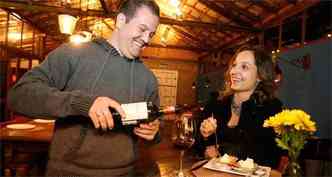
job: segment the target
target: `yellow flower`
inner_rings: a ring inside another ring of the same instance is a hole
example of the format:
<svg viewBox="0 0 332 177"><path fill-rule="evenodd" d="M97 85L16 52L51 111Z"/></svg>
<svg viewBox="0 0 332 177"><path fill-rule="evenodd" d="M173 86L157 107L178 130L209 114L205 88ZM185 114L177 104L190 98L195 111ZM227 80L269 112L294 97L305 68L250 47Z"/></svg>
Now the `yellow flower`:
<svg viewBox="0 0 332 177"><path fill-rule="evenodd" d="M288 155L291 161L290 164L296 164L296 160L297 160L301 150L306 142L306 138L312 133L316 131L316 127L315 122L311 120L311 116L302 110L296 109L290 110L286 109L281 112L275 115L264 121L263 127L272 127L274 131L278 134L278 137L275 139L278 146L283 149L288 151Z"/></svg>
<svg viewBox="0 0 332 177"><path fill-rule="evenodd" d="M309 115L305 112L302 110L296 109L290 110L286 109L281 112L275 115L264 121L263 127L272 127L276 133L280 134L284 131L285 127L289 127L296 130L297 131L302 131L315 132L316 130L315 122L311 121L310 119L310 115Z"/></svg>

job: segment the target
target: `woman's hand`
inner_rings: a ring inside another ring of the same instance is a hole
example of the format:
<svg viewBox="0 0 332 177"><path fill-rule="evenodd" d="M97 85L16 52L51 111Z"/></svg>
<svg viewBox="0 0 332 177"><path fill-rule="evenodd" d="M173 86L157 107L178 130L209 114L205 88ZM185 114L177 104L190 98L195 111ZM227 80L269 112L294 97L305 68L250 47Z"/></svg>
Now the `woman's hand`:
<svg viewBox="0 0 332 177"><path fill-rule="evenodd" d="M204 154L205 158L209 158L208 159L212 158L217 157L219 156L219 152L216 147L215 145L210 145L212 146L207 146Z"/></svg>
<svg viewBox="0 0 332 177"><path fill-rule="evenodd" d="M215 132L216 132L217 127L217 123L216 119L212 118L214 117L209 117L209 118L204 120L201 125L200 127L200 131L203 137L206 138Z"/></svg>

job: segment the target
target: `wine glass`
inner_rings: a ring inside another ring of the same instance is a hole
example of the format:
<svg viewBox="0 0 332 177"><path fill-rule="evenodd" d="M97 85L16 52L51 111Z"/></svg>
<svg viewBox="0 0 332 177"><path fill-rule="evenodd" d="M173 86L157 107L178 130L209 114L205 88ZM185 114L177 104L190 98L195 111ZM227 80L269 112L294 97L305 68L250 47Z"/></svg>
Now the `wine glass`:
<svg viewBox="0 0 332 177"><path fill-rule="evenodd" d="M194 143L195 142L194 129L194 121L192 117L192 114L183 114L180 119L175 122L176 129L175 130L176 132L174 138L173 136L173 141L176 147L180 149L180 163L179 161L180 166L178 172L176 176L179 177L183 177L185 176L183 172L183 158L185 150L190 148Z"/></svg>

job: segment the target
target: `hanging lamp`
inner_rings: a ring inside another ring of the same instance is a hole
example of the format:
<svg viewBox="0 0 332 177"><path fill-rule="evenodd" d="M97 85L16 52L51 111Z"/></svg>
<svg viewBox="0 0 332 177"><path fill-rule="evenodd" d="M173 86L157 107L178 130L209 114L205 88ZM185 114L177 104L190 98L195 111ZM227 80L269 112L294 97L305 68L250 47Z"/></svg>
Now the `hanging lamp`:
<svg viewBox="0 0 332 177"><path fill-rule="evenodd" d="M78 18L71 15L65 14L59 14L58 17L59 28L61 33L65 34L69 34L69 35L73 34L73 33L75 29L76 24L78 20Z"/></svg>

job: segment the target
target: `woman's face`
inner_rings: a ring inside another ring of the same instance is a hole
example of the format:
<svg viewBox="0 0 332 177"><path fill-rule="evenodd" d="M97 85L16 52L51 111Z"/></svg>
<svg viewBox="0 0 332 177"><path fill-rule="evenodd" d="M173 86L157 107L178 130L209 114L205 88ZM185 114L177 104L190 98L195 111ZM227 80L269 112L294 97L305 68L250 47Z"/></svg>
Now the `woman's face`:
<svg viewBox="0 0 332 177"><path fill-rule="evenodd" d="M253 52L248 50L246 50L239 53L238 54L235 59L232 65L229 73L230 75L231 89L232 89L236 92L253 92L256 87L259 80L258 76L257 67L255 63L255 60Z"/></svg>

